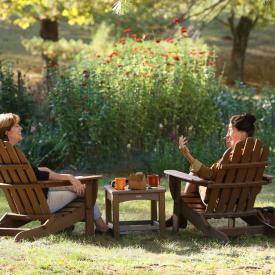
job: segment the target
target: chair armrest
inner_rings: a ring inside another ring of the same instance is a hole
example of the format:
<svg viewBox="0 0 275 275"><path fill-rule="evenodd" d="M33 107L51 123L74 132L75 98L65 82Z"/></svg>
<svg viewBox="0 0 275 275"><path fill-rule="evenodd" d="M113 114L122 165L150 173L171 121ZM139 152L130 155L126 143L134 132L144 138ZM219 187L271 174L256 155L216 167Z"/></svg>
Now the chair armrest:
<svg viewBox="0 0 275 275"><path fill-rule="evenodd" d="M56 187L65 186L69 186L72 184L67 180L49 180L45 181L37 181L37 183L18 184L14 184L0 183L0 188L4 189L13 188L25 188L34 187L35 185L39 185L39 187L43 188ZM93 175L91 176L77 176L76 178L80 180L83 184L88 184L93 182L93 180L97 180L103 177L100 175Z"/></svg>
<svg viewBox="0 0 275 275"><path fill-rule="evenodd" d="M46 181L38 181L38 184L44 188L48 187L52 187L67 186L71 185L71 183L67 180L50 180ZM82 184L89 184L93 182L93 180L97 180L102 178L102 175L91 175L89 176L76 176L76 178L80 180Z"/></svg>
<svg viewBox="0 0 275 275"><path fill-rule="evenodd" d="M197 176L192 175L182 172L174 170L166 170L163 172L167 175L175 177L184 181L190 182L200 186L208 186L208 184L212 184L214 183L213 181L205 180Z"/></svg>

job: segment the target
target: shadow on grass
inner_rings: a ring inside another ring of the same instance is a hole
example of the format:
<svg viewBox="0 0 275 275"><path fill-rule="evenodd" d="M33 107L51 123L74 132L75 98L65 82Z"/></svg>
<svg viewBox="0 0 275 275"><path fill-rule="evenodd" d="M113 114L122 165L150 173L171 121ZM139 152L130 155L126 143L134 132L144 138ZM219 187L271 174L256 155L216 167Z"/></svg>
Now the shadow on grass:
<svg viewBox="0 0 275 275"><path fill-rule="evenodd" d="M222 249L226 246L241 248L259 246L264 247L274 247L275 243L275 239L274 236L245 236L230 238L230 243L224 244L205 236L192 227L193 228L188 228L177 233L173 233L171 229L166 229L164 236L160 238L157 232L152 232L136 234L122 235L118 241L113 238L111 234L101 235L97 235L94 237L85 237L83 229L78 228L75 232L68 234L61 234L62 238L66 240L80 243L84 245L90 245L107 248L139 248L155 254L173 254L189 256L193 254L200 253L207 248ZM58 235L55 241L58 241Z"/></svg>

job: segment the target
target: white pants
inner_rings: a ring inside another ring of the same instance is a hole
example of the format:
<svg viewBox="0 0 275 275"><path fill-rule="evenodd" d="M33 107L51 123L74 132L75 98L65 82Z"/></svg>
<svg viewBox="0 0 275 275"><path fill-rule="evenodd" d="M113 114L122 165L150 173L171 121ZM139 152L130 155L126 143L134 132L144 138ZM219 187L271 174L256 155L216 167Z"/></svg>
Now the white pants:
<svg viewBox="0 0 275 275"><path fill-rule="evenodd" d="M59 210L76 198L77 198L77 194L74 191L72 186L63 186L61 187L53 187L49 188L47 200L48 205L51 213L53 213ZM98 220L101 216L101 214L97 204L95 204L94 209L94 220Z"/></svg>

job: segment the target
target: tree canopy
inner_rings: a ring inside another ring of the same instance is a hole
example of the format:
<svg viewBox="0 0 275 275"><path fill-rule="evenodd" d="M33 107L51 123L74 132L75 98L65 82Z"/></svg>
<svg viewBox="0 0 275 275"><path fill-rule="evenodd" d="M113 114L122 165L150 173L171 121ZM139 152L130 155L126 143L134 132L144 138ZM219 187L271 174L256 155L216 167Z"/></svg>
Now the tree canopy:
<svg viewBox="0 0 275 275"><path fill-rule="evenodd" d="M76 24L81 25L85 25L93 23L93 13L96 9L96 11L108 12L112 10L112 1L110 0L93 1L85 0L73 1L75 0L49 0L45 1L35 0L15 0L11 1L0 1L0 19L12 22L20 27L25 29L39 20L48 19L53 21L57 21L61 19L65 19L68 23L72 25Z"/></svg>

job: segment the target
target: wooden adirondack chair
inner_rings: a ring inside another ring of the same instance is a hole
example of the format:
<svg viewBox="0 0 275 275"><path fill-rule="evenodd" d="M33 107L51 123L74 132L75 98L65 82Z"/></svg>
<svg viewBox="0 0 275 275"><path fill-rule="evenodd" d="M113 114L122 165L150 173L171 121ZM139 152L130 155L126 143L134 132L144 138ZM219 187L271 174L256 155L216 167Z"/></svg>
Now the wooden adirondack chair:
<svg viewBox="0 0 275 275"><path fill-rule="evenodd" d="M0 141L0 187L3 191L7 200L12 213L7 213L0 219L0 235L4 235L15 236L15 241L26 240L31 240L61 231L79 221L85 221L86 225L85 230L87 235L94 234L93 207L96 201L98 186L98 179L102 177L98 175L83 177L79 177L82 183L86 184L86 189L84 198L79 198L73 201L56 213L50 213L50 211L45 197L42 188L49 187L66 186L71 184L67 181L38 181L29 162L21 151L7 142ZM41 221L41 225L34 228L30 228L20 227L35 220Z"/></svg>
<svg viewBox="0 0 275 275"><path fill-rule="evenodd" d="M270 233L275 234L275 228L266 223L260 209L254 208L254 203L257 195L261 190L262 185L271 183L273 177L264 175L264 169L267 165L268 151L257 138L247 138L245 142L240 142L236 144L233 153L229 149L224 155L215 178L211 180L207 180L188 174L173 170L165 170L164 173L169 176L169 185L174 187L176 191L176 195L174 194L173 230L178 232L179 228L178 222L180 213L198 229L209 236L225 242L229 241L228 236L235 236L243 234L247 234ZM198 193L192 193L187 195L181 194L181 181L192 182L201 188L203 185L206 189L206 197L204 202ZM225 218L228 219L228 226L220 228L212 226L207 220L212 218L219 219ZM241 218L246 224L246 226L236 227L235 218Z"/></svg>

